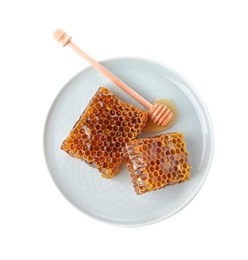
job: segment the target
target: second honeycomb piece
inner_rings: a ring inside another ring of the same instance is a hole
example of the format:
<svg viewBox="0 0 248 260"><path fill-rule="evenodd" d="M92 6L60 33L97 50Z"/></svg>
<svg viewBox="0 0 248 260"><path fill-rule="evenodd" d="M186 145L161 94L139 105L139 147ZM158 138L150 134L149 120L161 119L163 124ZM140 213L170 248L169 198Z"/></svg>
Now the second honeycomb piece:
<svg viewBox="0 0 248 260"><path fill-rule="evenodd" d="M188 153L186 149L186 144L182 133L171 133L159 135L159 136L136 140L129 142L124 150L125 152L127 165L134 187L136 194L142 194L146 192L159 189L165 187L165 186L183 182L189 180L191 167L188 161Z"/></svg>
<svg viewBox="0 0 248 260"><path fill-rule="evenodd" d="M94 96L85 110L67 137L62 144L60 148L72 156L85 161L87 163L97 168L102 174L102 176L109 179L115 176L118 172L123 159L123 154L122 149L126 143L132 141L140 134L147 122L147 113L136 107L121 100L107 89L103 87L101 87Z"/></svg>

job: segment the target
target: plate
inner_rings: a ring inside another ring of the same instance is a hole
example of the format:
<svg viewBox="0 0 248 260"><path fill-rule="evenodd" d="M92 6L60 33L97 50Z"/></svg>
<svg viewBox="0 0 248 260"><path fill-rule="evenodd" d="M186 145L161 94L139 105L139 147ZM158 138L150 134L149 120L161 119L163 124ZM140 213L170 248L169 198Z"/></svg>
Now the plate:
<svg viewBox="0 0 248 260"><path fill-rule="evenodd" d="M99 87L104 86L123 100L140 107L140 105L92 67L89 67L78 74L67 83L60 92L53 103L48 114L44 132L44 149L47 165L53 179L59 189L66 198L81 211L98 220L115 225L130 227L151 224L166 219L183 209L196 195L201 188L208 174L211 164L214 150L213 131L210 118L204 103L190 83L175 71L165 66L152 61L134 58L119 58L100 62L107 68L145 98L151 102L157 98L164 97L171 99L175 102L179 110L179 117L177 123L171 128L164 131L164 133L179 131L184 134L189 154L189 161L192 167L191 178L188 182L167 187L141 195L136 195L124 161L119 175L111 180L103 179L98 171L80 160L71 157L60 149L60 145L72 128ZM140 137L152 136L155 134L146 134L142 133Z"/></svg>

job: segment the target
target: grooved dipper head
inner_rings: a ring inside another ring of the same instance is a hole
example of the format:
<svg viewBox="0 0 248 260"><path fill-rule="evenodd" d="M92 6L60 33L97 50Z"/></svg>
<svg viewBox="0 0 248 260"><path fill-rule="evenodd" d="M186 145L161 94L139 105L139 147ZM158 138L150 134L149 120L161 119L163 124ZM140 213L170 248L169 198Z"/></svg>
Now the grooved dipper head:
<svg viewBox="0 0 248 260"><path fill-rule="evenodd" d="M64 47L70 42L72 37L71 36L67 36L66 33L63 29L57 29L54 33L54 38L59 42L61 42L63 47Z"/></svg>

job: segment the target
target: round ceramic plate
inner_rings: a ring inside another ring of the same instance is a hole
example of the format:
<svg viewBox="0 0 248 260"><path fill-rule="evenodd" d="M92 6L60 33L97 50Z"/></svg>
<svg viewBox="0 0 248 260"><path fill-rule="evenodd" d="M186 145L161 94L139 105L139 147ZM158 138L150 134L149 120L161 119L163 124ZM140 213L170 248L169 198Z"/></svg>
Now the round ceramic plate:
<svg viewBox="0 0 248 260"><path fill-rule="evenodd" d="M204 182L210 169L213 155L213 133L209 115L200 97L188 82L180 75L174 71L159 64L146 60L126 58L103 61L103 65L145 98L151 102L157 98L164 97L171 99L175 102L179 110L179 117L177 123L171 128L164 131L164 133L179 131L184 134L189 156L189 161L192 167L191 174L191 179L187 182L167 187L141 195L136 195L124 161L118 175L111 180L101 178L101 174L95 168L91 167L82 161L71 157L60 149L61 144L68 134L100 86L104 86L117 95L120 99L141 107L140 105L92 67L88 68L81 72L65 85L53 103L47 118L44 135L44 144L45 156L49 170L53 179L64 196L83 212L99 220L116 225L127 226L140 226L158 222L171 216L186 206L197 194ZM150 134L143 134L139 137L154 136Z"/></svg>

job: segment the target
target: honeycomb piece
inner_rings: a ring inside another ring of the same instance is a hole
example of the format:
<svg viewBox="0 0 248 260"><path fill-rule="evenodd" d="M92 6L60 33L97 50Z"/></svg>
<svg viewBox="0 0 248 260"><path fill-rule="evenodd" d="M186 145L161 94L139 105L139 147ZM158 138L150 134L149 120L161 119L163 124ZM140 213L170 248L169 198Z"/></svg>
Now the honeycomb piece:
<svg viewBox="0 0 248 260"><path fill-rule="evenodd" d="M188 162L188 154L186 148L186 144L182 133L170 133L159 135L159 136L135 140L128 143L124 150L126 157L127 166L134 186L134 189L137 194L142 194L149 191L159 189L165 187L165 186L183 182L189 180L191 167Z"/></svg>
<svg viewBox="0 0 248 260"><path fill-rule="evenodd" d="M141 132L147 122L147 114L140 109L130 104L124 102L104 87L100 87L71 131L66 139L65 139L60 148L72 156L83 160L90 165L96 167L103 174L101 176L109 179L115 176L118 172L124 156L122 149L126 143L135 139Z"/></svg>

